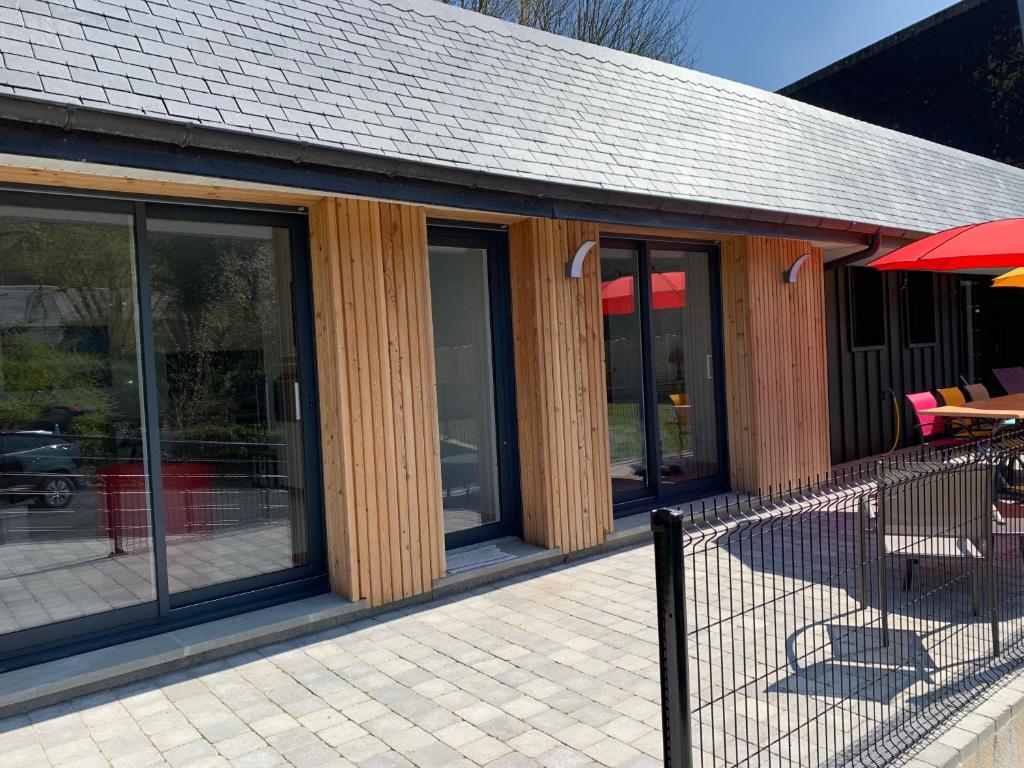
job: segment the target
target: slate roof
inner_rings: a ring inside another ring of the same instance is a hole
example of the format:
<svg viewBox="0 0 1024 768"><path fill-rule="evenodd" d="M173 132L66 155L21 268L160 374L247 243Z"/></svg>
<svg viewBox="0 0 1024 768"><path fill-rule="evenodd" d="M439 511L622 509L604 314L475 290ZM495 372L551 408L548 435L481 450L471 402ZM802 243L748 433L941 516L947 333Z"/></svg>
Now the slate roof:
<svg viewBox="0 0 1024 768"><path fill-rule="evenodd" d="M840 116L773 94L696 72L538 32L426 0L60 0L21 0L0 9L0 93L196 124L480 172L613 191L787 213L915 232L929 232L972 221L1024 215L1024 171Z"/></svg>

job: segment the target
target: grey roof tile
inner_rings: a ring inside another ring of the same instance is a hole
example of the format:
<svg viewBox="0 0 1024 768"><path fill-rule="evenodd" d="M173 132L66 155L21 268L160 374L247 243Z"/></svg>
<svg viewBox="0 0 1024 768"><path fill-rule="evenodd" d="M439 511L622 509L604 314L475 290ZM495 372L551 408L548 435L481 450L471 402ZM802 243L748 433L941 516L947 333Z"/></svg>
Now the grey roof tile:
<svg viewBox="0 0 1024 768"><path fill-rule="evenodd" d="M709 204L738 206L809 217L899 230L929 231L976 220L1024 214L1024 172L717 78L509 24L427 0L225 0L18 0L17 7L0 7L0 91L51 101L100 106L157 118L192 121L230 129L468 169Z"/></svg>
<svg viewBox="0 0 1024 768"><path fill-rule="evenodd" d="M72 67L70 70L71 78L74 82L125 91L132 91L132 85L128 78L121 75L104 72L93 69L87 69Z"/></svg>
<svg viewBox="0 0 1024 768"><path fill-rule="evenodd" d="M209 123L219 122L220 116L217 110L195 105L189 102L169 100L165 98L164 103L168 113L173 116L198 120Z"/></svg>
<svg viewBox="0 0 1024 768"><path fill-rule="evenodd" d="M44 77L42 79L42 88L50 94L70 96L79 99L89 99L95 101L101 101L105 96L103 88L68 79Z"/></svg>
<svg viewBox="0 0 1024 768"><path fill-rule="evenodd" d="M33 49L29 43L18 40L8 38L0 33L0 54L30 57L34 55Z"/></svg>
<svg viewBox="0 0 1024 768"><path fill-rule="evenodd" d="M155 115L166 115L167 111L163 101L159 99L133 93L128 93L108 88L105 93L110 106L121 107L136 112L142 112Z"/></svg>
<svg viewBox="0 0 1024 768"><path fill-rule="evenodd" d="M42 90L42 82L37 74L17 71L0 67L0 83L9 87L36 90Z"/></svg>
<svg viewBox="0 0 1024 768"><path fill-rule="evenodd" d="M31 40L31 30L25 27L21 21L19 15L17 24L10 20L0 20L0 38L20 41L28 44Z"/></svg>
<svg viewBox="0 0 1024 768"><path fill-rule="evenodd" d="M114 60L97 57L95 59L98 71L124 75L135 80L154 80L153 71L146 67L126 63L119 60Z"/></svg>
<svg viewBox="0 0 1024 768"><path fill-rule="evenodd" d="M52 62L33 56L23 56L4 52L4 61L7 68L18 71L40 74L57 79L70 80L70 72L66 65Z"/></svg>
<svg viewBox="0 0 1024 768"><path fill-rule="evenodd" d="M138 37L90 26L84 26L80 29L85 39L108 47L111 54L110 58L118 58L117 53L126 50L142 51Z"/></svg>

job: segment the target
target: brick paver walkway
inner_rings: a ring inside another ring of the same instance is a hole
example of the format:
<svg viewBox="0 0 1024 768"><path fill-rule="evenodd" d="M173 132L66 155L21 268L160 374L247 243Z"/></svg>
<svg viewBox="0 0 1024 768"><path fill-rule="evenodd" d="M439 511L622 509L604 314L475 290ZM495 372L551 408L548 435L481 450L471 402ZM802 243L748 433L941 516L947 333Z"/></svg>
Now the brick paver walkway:
<svg viewBox="0 0 1024 768"><path fill-rule="evenodd" d="M649 545L580 562L461 596L403 611L84 698L0 722L0 752L3 768L26 766L218 766L489 766L493 767L660 766L661 746L653 556Z"/></svg>

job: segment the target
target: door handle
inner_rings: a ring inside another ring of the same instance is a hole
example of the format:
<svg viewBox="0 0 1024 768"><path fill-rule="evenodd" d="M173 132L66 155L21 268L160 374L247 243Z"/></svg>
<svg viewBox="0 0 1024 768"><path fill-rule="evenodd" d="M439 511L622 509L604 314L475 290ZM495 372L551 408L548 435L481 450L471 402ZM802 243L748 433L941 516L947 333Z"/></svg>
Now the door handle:
<svg viewBox="0 0 1024 768"><path fill-rule="evenodd" d="M714 380L713 369L713 354L706 354L706 376L708 380Z"/></svg>
<svg viewBox="0 0 1024 768"><path fill-rule="evenodd" d="M301 411L301 403L299 382L294 380L293 385L295 418L294 420L298 422L302 420Z"/></svg>

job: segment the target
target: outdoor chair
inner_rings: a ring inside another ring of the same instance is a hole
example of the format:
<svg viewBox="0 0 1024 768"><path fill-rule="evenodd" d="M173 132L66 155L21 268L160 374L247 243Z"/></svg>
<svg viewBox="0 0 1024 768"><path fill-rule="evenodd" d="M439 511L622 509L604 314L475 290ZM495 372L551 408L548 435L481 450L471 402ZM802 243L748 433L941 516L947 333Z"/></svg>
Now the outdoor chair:
<svg viewBox="0 0 1024 768"><path fill-rule="evenodd" d="M939 416L921 414L921 410L937 407L941 404L932 392L921 392L905 395L913 410L917 421L917 428L922 442L935 447L951 447L963 444L969 438L950 436L946 419Z"/></svg>
<svg viewBox="0 0 1024 768"><path fill-rule="evenodd" d="M989 462L976 461L965 464L921 464L880 465L877 493L873 501L875 521L876 561L879 602L884 638L889 636L887 566L890 559L901 558L907 563L903 586L907 590L911 589L915 565L924 560L961 561L969 569L971 584L971 604L974 615L979 615L981 599L981 572L983 567L993 628L993 642L996 642L994 585L991 553L994 523L1000 518L994 504L997 468Z"/></svg>
<svg viewBox="0 0 1024 768"><path fill-rule="evenodd" d="M1024 393L1024 367L1016 366L1018 367L997 368L992 371L993 374L1008 395L1015 394Z"/></svg>
<svg viewBox="0 0 1024 768"><path fill-rule="evenodd" d="M975 383L971 384L965 384L962 388L966 394L969 401L973 402L991 399L989 391L985 385L981 383ZM1016 424L1016 419L1008 419L1003 422L1004 426L1012 426Z"/></svg>
<svg viewBox="0 0 1024 768"><path fill-rule="evenodd" d="M965 396L959 387L947 387L938 389L937 393L939 397L945 405L957 406L965 404L967 401Z"/></svg>
<svg viewBox="0 0 1024 768"><path fill-rule="evenodd" d="M985 422L972 419L955 419L952 423L952 432L953 436L974 437L987 437L991 435L992 431L991 427ZM938 388L937 393L945 406L961 406L966 404L967 400L962 390L958 387Z"/></svg>
<svg viewBox="0 0 1024 768"><path fill-rule="evenodd" d="M973 402L981 400L987 400L991 397L989 392L983 383L974 383L972 384L965 384L963 390L966 394L969 401Z"/></svg>
<svg viewBox="0 0 1024 768"><path fill-rule="evenodd" d="M670 394L669 397L674 409L678 426L684 431L688 429L690 424L690 409L687 396L684 392L680 394Z"/></svg>

